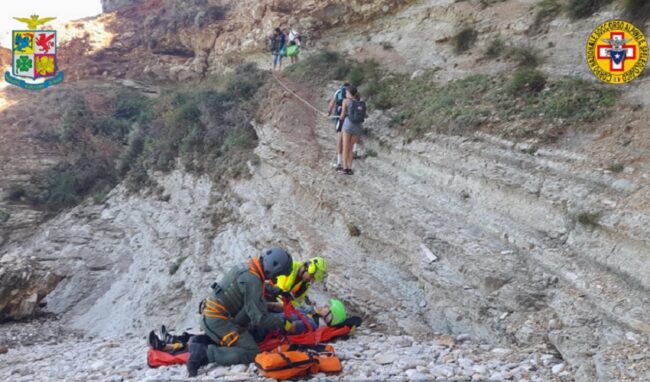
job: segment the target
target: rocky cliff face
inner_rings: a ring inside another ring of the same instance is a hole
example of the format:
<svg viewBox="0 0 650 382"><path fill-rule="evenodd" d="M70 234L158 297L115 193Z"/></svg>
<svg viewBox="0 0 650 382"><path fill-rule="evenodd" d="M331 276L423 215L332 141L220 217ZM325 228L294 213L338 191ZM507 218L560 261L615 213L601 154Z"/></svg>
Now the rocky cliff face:
<svg viewBox="0 0 650 382"><path fill-rule="evenodd" d="M101 0L101 4L102 6L103 12L112 12L126 7L130 7L141 3L145 0Z"/></svg>
<svg viewBox="0 0 650 382"><path fill-rule="evenodd" d="M121 186L114 190L103 205L83 205L47 223L27 242L11 248L7 256L47 259L58 273L67 276L45 300L48 310L61 316L68 325L93 335L106 336L145 332L163 322L176 327L195 327L197 301L206 293L206 286L233 264L269 245L283 245L301 260L318 254L328 258L331 270L325 287L383 331L424 338L444 331L503 346L539 347L539 352L557 348L578 381L617 380L626 364L621 354L637 355L647 343L647 280L648 245L642 234L649 215L635 203L648 181L641 178L627 181L594 171L591 159L565 151L541 149L534 157L514 143L479 134L471 139L433 136L423 142L401 145L398 137L385 139L381 145L369 138L363 145L379 154L355 163L357 174L349 178L334 174L328 165L332 144L329 123L306 111L299 101L284 96L280 87L268 99L257 127L260 164L248 164L253 178L232 184L228 191L214 186L208 179L177 172L156 175L169 200L127 194ZM391 137L387 118L376 112L368 125L374 136ZM580 212L601 210L599 224L583 222ZM315 104L324 104L326 100L304 92L300 94Z"/></svg>
<svg viewBox="0 0 650 382"><path fill-rule="evenodd" d="M50 293L57 285L61 278L61 276L54 274L50 268L36 260L29 260L22 257L3 257L0 263L0 322L8 319L19 320L32 317L38 312L39 305L42 299Z"/></svg>
<svg viewBox="0 0 650 382"><path fill-rule="evenodd" d="M298 2L270 0L262 1L215 2L211 1L148 0L144 1L105 2L105 9L117 10L117 18L107 21L106 28L114 33L114 42L101 54L115 60L122 61L121 70L116 69L80 69L92 75L100 74L107 70L109 76L144 78L151 80L185 80L199 78L210 73L220 73L236 64L250 60L250 56L266 50L268 37L277 26L286 30L291 26L302 32L311 45L327 30L334 27L361 25L390 13L411 2L407 0L386 0L369 2L327 1L314 0ZM124 61L129 61L133 65L124 65Z"/></svg>
<svg viewBox="0 0 650 382"><path fill-rule="evenodd" d="M571 136L551 146L509 141L482 132L463 137L430 134L409 143L390 124L390 113L374 112L367 125L371 133L361 145L373 155L355 163L357 175L341 178L328 167L334 151L331 123L319 118L279 87L274 88L255 122L260 163L247 163L252 178L222 188L203 177L180 171L152 174L169 198L129 193L120 185L101 204L86 203L28 231L31 237L2 246L3 264L0 279L19 289L0 289L0 307L4 315L19 318L33 312L43 297L48 311L61 316L61 323L90 335L124 337L126 333L143 334L163 323L180 328L196 326L196 304L205 295L207 286L233 264L269 245L284 245L299 259L322 254L330 260L330 277L316 292L337 295L382 332L423 338L449 332L476 342L471 352L489 351L477 342L501 345L492 354L533 354L527 366L516 366L492 374L440 351L424 355L428 342L406 344L429 363L412 367L425 377L506 379L604 381L649 379L644 355L648 345L650 238L648 231L650 171L644 106L650 104L648 79L642 78L625 89L624 101L640 105L614 121L606 118L598 131ZM562 16L550 21L546 33L529 32L535 23L530 1L503 1L485 8L485 2L429 0L412 4L406 1L348 2L339 1L189 2L157 1L129 2L129 11L117 9L127 2L104 2L118 12L105 16L95 25L111 35L110 42L73 67L80 78L137 78L154 83L199 78L245 60L268 61L263 47L267 33L276 25L297 25L315 42L306 49L327 47L377 61L418 81L418 69L438 68L434 81L442 82L472 73L503 73L511 69L507 57L486 62L484 51L497 36L541 52L542 68L552 73L587 75L580 53L594 20L616 16L617 7L605 8L591 20L574 22ZM451 41L461 26L471 21L478 32L476 50L455 56ZM307 100L323 108L334 88L312 89L283 78ZM631 164L621 173L607 169L616 159ZM545 360L563 357L569 364L551 368ZM74 42L81 52L88 45L82 32ZM356 368L348 377L376 376ZM549 42L563 39L567 43L546 51ZM129 337L129 352L144 350ZM123 373L142 377L135 364ZM529 378L531 369L546 373ZM13 128L18 129L19 114L15 114Z"/></svg>

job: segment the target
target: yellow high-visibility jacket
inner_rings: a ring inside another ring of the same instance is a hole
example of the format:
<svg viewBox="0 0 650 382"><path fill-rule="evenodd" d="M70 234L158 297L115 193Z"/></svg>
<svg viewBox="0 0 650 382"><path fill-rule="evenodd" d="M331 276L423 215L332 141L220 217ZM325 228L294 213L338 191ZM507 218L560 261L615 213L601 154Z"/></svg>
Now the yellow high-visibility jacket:
<svg viewBox="0 0 650 382"><path fill-rule="evenodd" d="M298 271L305 263L298 261L293 261L291 273L287 276L278 276L276 286L285 292L290 292L296 297L292 300L292 304L296 307L300 306L304 300L310 287L310 283L298 278Z"/></svg>

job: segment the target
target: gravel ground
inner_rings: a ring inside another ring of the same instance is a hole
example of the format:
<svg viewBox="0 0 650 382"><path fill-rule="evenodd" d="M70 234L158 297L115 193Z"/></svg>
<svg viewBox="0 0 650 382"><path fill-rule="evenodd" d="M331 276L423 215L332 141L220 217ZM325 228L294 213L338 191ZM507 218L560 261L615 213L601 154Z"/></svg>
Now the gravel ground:
<svg viewBox="0 0 650 382"><path fill-rule="evenodd" d="M343 361L344 371L338 375L317 374L311 378L318 381L333 380L443 380L466 381L508 380L525 381L572 381L571 373L556 355L540 351L493 347L475 343L467 335L453 336L440 335L429 341L418 341L410 336L390 336L363 327L346 340L339 341L334 344L337 354ZM0 326L0 338L8 349L8 353L0 354L0 381L79 381L188 380L185 368L181 366L165 367L151 370L146 363L147 346L142 336L129 335L119 338L83 338L60 327L56 321L43 320L25 324L13 324ZM253 364L228 367L210 366L202 369L197 380L209 380L220 379L229 381L260 379Z"/></svg>

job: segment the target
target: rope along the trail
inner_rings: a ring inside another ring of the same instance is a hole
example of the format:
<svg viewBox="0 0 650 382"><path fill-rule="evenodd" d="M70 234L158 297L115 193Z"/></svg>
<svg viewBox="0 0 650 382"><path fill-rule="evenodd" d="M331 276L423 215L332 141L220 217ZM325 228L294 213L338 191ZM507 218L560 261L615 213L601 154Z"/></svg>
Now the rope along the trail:
<svg viewBox="0 0 650 382"><path fill-rule="evenodd" d="M273 78L285 89L294 96L315 111L320 115L323 115L323 112L314 106L291 89L280 80L275 74L276 73L272 73Z"/></svg>
<svg viewBox="0 0 650 382"><path fill-rule="evenodd" d="M273 73L272 74L273 78L286 90L302 102L318 113L319 115L323 115L323 112L318 109L306 100L300 96L286 85ZM318 209L323 202L322 199L322 194L327 180L328 180L332 173L328 172L325 178L325 181L318 194L318 204L314 208L314 212Z"/></svg>

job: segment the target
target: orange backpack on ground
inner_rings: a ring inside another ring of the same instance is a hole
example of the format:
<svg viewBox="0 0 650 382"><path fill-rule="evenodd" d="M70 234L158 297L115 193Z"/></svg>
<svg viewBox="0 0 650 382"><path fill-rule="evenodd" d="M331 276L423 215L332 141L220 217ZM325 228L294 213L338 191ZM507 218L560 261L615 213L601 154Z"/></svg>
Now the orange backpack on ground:
<svg viewBox="0 0 650 382"><path fill-rule="evenodd" d="M316 373L318 372L318 360L309 353L301 351L278 351L276 352L264 352L257 355L255 359L255 363L262 376L279 380L284 380Z"/></svg>
<svg viewBox="0 0 650 382"><path fill-rule="evenodd" d="M256 356L255 363L262 376L279 380L290 379L320 372L329 373L337 373L342 371L342 365L340 360L334 353L334 348L330 345L307 346L283 344L272 351L260 353Z"/></svg>

